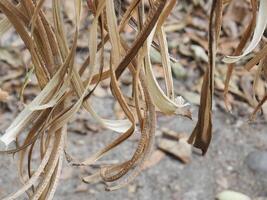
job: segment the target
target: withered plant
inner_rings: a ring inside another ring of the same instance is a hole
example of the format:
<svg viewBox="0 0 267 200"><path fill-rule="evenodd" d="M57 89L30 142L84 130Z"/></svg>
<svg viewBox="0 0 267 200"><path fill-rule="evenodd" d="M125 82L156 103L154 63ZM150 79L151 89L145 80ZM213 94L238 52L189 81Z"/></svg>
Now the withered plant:
<svg viewBox="0 0 267 200"><path fill-rule="evenodd" d="M93 174L83 178L83 182L90 182L95 179L100 179L107 183L107 190L114 190L126 185L131 181L141 172L144 162L149 156L153 146L156 124L156 113L160 112L169 115L177 114L191 119L191 114L182 97L175 97L171 67L171 63L176 61L169 55L164 23L176 4L177 0L132 0L129 4L115 0L73 0L75 16L75 29L71 41L67 36L63 19L62 0L52 0L52 21L48 18L44 8L45 0L21 0L17 1L5 0L0 0L0 10L7 17L0 22L0 37L13 27L21 38L30 53L35 75L38 81L40 92L31 103L27 105L12 123L0 139L4 146L9 147L12 142L16 141L17 148L13 149L9 148L1 153L18 154L19 172L23 187L4 199L16 199L26 193L30 199L52 199L58 184L64 157L74 166L90 166L126 140L136 131L140 132L137 148L130 158L120 163L101 167ZM207 151L212 135L212 104L214 85L214 72L216 57L216 51L221 29L223 8L232 1L220 0L213 0L211 9L209 31L209 65L205 72L202 89L198 121L189 140L196 147L201 149L204 155ZM120 133L118 137L94 154L82 161L78 161L70 155L66 149L67 133L68 124L80 109L84 109L102 126L115 132ZM252 12L252 18L233 56L228 56L223 60L227 63L232 63L236 62L254 50L261 39L267 23L267 0L251 0ZM114 100L118 102L125 115L125 120L114 120L101 118L101 113L97 113L90 102L90 97L101 81L109 79L111 90ZM82 8L85 3L93 16L89 29L89 54L81 66L76 62L77 44L80 28ZM150 57L152 48L160 52L164 73L166 92L161 88L156 79ZM258 75L267 74L267 47L259 51L244 67L249 70L260 62ZM132 96L127 96L121 91L120 83L122 74L127 70L131 72L132 84ZM130 44L122 35L127 25L137 33L134 41ZM229 64L225 86L225 100L227 105L227 97L228 87L234 64ZM40 161L37 168L32 169L32 155L35 150L39 152ZM111 46L108 67L104 63L105 49L107 45ZM255 114L267 99L267 94L259 103L255 110ZM242 53L252 35L251 43ZM121 11L117 6L118 1L122 6ZM257 88L257 76L254 83Z"/></svg>

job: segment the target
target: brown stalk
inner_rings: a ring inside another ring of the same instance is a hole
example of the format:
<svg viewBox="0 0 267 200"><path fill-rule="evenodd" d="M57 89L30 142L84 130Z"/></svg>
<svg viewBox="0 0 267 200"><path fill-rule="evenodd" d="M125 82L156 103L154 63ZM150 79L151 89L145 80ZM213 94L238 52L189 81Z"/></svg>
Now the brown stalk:
<svg viewBox="0 0 267 200"><path fill-rule="evenodd" d="M203 156L207 152L212 136L212 104L214 88L214 74L217 45L218 40L221 28L223 5L222 0L213 0L212 5L210 16L209 33L209 65L205 72L202 86L200 104L198 119L197 123L189 139L189 143L193 144L197 148L202 150Z"/></svg>

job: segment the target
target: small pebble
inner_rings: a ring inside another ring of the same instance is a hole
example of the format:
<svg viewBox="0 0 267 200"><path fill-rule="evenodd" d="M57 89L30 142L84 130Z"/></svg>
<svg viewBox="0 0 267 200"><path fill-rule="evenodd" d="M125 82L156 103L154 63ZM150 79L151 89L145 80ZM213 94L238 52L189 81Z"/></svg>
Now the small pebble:
<svg viewBox="0 0 267 200"><path fill-rule="evenodd" d="M267 151L256 151L252 152L247 156L246 161L247 166L252 170L256 172L265 173L267 173Z"/></svg>
<svg viewBox="0 0 267 200"><path fill-rule="evenodd" d="M224 191L218 194L216 198L216 200L251 200L251 198L241 193L233 191L227 190L225 191Z"/></svg>

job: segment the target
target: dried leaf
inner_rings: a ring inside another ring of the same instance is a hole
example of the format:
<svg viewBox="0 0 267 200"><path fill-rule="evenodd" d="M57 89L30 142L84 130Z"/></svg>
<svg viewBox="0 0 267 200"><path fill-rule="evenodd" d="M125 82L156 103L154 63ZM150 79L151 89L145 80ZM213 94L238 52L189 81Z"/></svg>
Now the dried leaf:
<svg viewBox="0 0 267 200"><path fill-rule="evenodd" d="M238 61L254 50L260 41L262 37L264 32L267 25L267 13L265 12L267 8L267 2L264 0L260 0L259 10L257 20L255 29L253 37L249 45L244 51L242 55L238 56L228 56L223 59L224 62L229 63L233 63Z"/></svg>
<svg viewBox="0 0 267 200"><path fill-rule="evenodd" d="M203 81L201 94L200 105L198 116L198 121L189 139L189 143L192 143L196 147L202 150L202 153L205 154L209 146L212 136L212 104L214 88L214 74L216 59L217 42L218 40L221 27L222 15L223 10L222 7L223 2L220 0L213 0L211 12L210 16L209 39L209 65L205 72Z"/></svg>
<svg viewBox="0 0 267 200"><path fill-rule="evenodd" d="M191 145L187 143L187 139L186 138L182 138L178 141L175 141L167 139L160 139L158 146L160 149L166 152L171 154L176 157L184 163L186 164L190 162L191 160L191 156L192 150Z"/></svg>

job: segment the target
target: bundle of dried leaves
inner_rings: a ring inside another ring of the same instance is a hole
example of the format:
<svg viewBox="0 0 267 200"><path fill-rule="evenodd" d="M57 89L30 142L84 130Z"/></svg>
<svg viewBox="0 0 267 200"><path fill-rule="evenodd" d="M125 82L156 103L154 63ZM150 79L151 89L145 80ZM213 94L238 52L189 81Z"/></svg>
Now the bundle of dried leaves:
<svg viewBox="0 0 267 200"><path fill-rule="evenodd" d="M17 143L17 148L5 151L6 153L19 153L19 169L23 187L6 199L16 199L26 192L31 199L51 199L57 186L62 166L64 154L73 165L86 166L93 164L107 153L126 140L138 129L140 133L140 139L137 149L130 159L115 165L103 167L94 174L83 179L87 183L93 178L99 177L106 182L116 182L112 185L108 185L108 189L112 190L123 186L133 179L141 171L142 167L152 148L156 121L156 110L166 114L178 114L190 117L190 113L181 102L175 99L170 66L171 61L168 50L163 24L175 5L177 0L167 1L148 1L134 0L128 5L123 7L123 12L119 12L116 2L108 0L87 1L88 7L93 15L93 19L90 25L89 42L89 55L81 67L76 63L77 41L79 35L81 19L80 20L83 1L73 1L75 16L75 31L70 42L67 38L63 21L61 0L52 0L53 21L49 21L47 16L43 9L44 1L23 0L13 4L10 0L2 0L0 4L0 9L7 17L1 21L1 34L5 33L9 28L14 27L30 53L35 72L41 91L37 96L17 117L9 127L1 138L1 142L7 147L14 141L20 141L19 137L25 138L22 144ZM84 161L80 162L74 161L65 150L65 145L67 137L67 124L81 108L85 109L105 128L121 133L119 137ZM115 99L120 105L126 116L125 120L115 120L103 119L95 111L90 102L90 96L101 81L110 78L110 89ZM167 94L159 87L153 71L150 56L151 47L157 49L161 54L166 80ZM130 71L133 80L131 97L125 96L121 90L119 82L122 74L126 69ZM136 38L130 46L121 35L127 25L136 31ZM37 169L32 170L32 152L39 147L41 162ZM104 50L107 45L111 46L109 66L104 66ZM149 10L145 13L145 5Z"/></svg>
<svg viewBox="0 0 267 200"><path fill-rule="evenodd" d="M125 141L135 132L140 132L140 137L137 148L131 158L118 164L103 166L95 173L82 179L90 184L93 179L101 179L108 184L106 189L113 190L124 186L139 174L152 149L156 123L156 112L160 112L168 115L175 114L191 118L191 114L182 97L175 97L171 68L172 59L169 54L166 36L163 24L166 19L176 4L176 0L133 0L127 3L123 1L101 0L73 1L75 30L71 39L67 37L63 21L62 0L52 0L52 15L51 20L43 6L46 1L21 0L17 2L8 0L0 0L0 9L7 17L0 22L0 35L6 33L10 28L14 27L30 53L32 62L41 92L37 96L16 118L0 139L1 144L9 147L12 142L16 142L17 148L3 151L3 153L19 153L19 168L20 176L23 186L16 192L5 199L17 199L26 192L30 199L52 199L54 195L59 179L64 155L73 166L90 166L106 154ZM222 19L223 7L232 1L218 0L213 0L210 17L209 38L209 66L205 73L202 89L199 117L197 124L190 138L189 142L206 153L211 139L212 127L212 100L214 84L214 72L217 44L220 33ZM67 126L74 116L81 109L85 109L98 122L104 127L120 134L117 138L105 147L83 161L78 161L68 154L66 149L67 131ZM236 62L252 51L259 42L266 26L266 13L267 5L266 0L261 0L258 15L257 10L258 0L251 0L253 17L234 55L239 55L254 32L251 43L241 56L226 57L225 61L229 63ZM125 115L125 120L116 120L104 119L95 111L90 102L90 97L101 81L109 79L110 89L114 98L119 104ZM90 11L92 19L89 36L89 54L83 64L79 65L76 60L77 44L80 29L82 8L85 3ZM154 74L150 57L152 48L160 51L165 80L166 92L159 86ZM266 73L266 48L263 48L245 67L250 70L256 63L261 62L258 74ZM120 87L121 75L128 70L132 79L132 96L125 96ZM131 44L122 37L126 27L134 30L137 35ZM40 164L36 169L32 170L32 153L39 148ZM107 67L104 60L106 53L105 49L111 46ZM228 83L234 66L230 64L226 83ZM256 108L255 113L267 98L267 94ZM227 95L227 85L225 91ZM23 143L18 142L23 139Z"/></svg>
<svg viewBox="0 0 267 200"><path fill-rule="evenodd" d="M214 90L214 76L216 53L222 25L222 19L224 8L235 1L229 0L228 1L222 0L213 0L211 10L209 23L209 46L208 50L209 54L209 66L205 73L202 87L200 105L198 120L197 124L189 140L194 146L201 149L204 155L206 153L212 136L212 102ZM262 38L267 25L267 15L265 11L267 8L267 2L263 0L250 0L252 16L251 20L246 29L234 53L234 56L226 56L223 60L224 62L229 64L226 76L224 92L224 97L226 108L230 111L230 105L228 100L229 84L234 67L234 63L239 61L254 50L260 42ZM256 108L252 114L251 119L255 118L256 113L260 110L262 105L267 101L267 94L265 94L263 98L258 101L257 98L257 89L260 77L263 76L266 80L267 50L266 52L266 45L263 49L257 52L255 56L245 64L244 68L249 71L259 63L253 85L253 97L251 98L254 102L247 102ZM249 90L244 93L249 95Z"/></svg>

